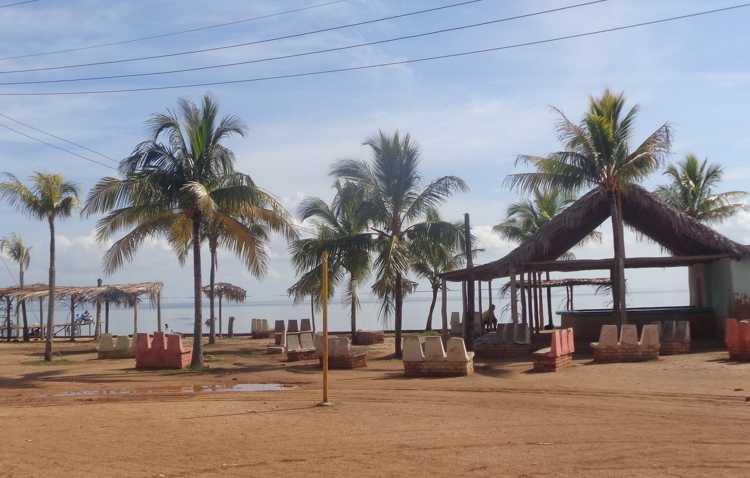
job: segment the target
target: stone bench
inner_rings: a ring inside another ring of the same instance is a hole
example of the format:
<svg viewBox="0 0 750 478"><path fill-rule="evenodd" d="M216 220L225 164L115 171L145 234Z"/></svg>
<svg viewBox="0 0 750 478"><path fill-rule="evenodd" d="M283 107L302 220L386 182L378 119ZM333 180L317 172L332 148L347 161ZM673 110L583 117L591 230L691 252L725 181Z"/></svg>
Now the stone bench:
<svg viewBox="0 0 750 478"><path fill-rule="evenodd" d="M573 330L572 328L565 329L555 329L552 333L550 339L550 347L543 348L533 353L533 370L539 372L554 372L564 367L571 365L572 361L572 355L575 350Z"/></svg>
<svg viewBox="0 0 750 478"><path fill-rule="evenodd" d="M690 321L674 321L664 321L655 323L659 328L659 333L661 346L660 355L684 354L690 352L691 338L690 325Z"/></svg>
<svg viewBox="0 0 750 478"><path fill-rule="evenodd" d="M254 339L259 339L266 338L270 337L272 332L267 319L251 319L251 334Z"/></svg>
<svg viewBox="0 0 750 478"><path fill-rule="evenodd" d="M358 330L355 334L353 343L356 345L371 345L380 343L384 343L384 331L364 331Z"/></svg>
<svg viewBox="0 0 750 478"><path fill-rule="evenodd" d="M328 363L329 369L347 369L362 368L367 366L367 352L357 352L352 349L352 345L349 337L329 335L328 340ZM323 343L323 338L321 333L315 334L315 346L320 366L322 367Z"/></svg>
<svg viewBox="0 0 750 478"><path fill-rule="evenodd" d="M403 362L405 375L410 377L429 376L465 376L473 374L474 370L473 362L474 352L467 352L463 338L457 337L448 338L448 349L447 354L444 348L442 338L438 336L405 335L403 342Z"/></svg>
<svg viewBox="0 0 750 478"><path fill-rule="evenodd" d="M529 325L508 323L510 324L498 324L495 333L487 333L475 339L474 344L474 350L478 357L492 359L525 358L532 352L530 330Z"/></svg>
<svg viewBox="0 0 750 478"><path fill-rule="evenodd" d="M97 357L101 359L134 358L134 352L133 341L126 335L115 338L110 334L101 334L97 342L96 348L97 350Z"/></svg>
<svg viewBox="0 0 750 478"><path fill-rule="evenodd" d="M187 367L191 361L192 348L184 346L180 336L176 334L165 334L161 332L157 332L152 335L144 333L137 334L135 351L136 369L181 369Z"/></svg>
<svg viewBox="0 0 750 478"><path fill-rule="evenodd" d="M601 325L599 341L590 343L595 362L634 362L658 359L660 350L659 331L658 326L653 324L643 325L640 342L638 339L637 326L633 324L627 324L622 327L618 341L618 327L614 325Z"/></svg>
<svg viewBox="0 0 750 478"><path fill-rule="evenodd" d="M291 362L314 359L316 356L316 351L314 345L312 332L288 332L286 335L285 357L287 362Z"/></svg>
<svg viewBox="0 0 750 478"><path fill-rule="evenodd" d="M737 361L750 361L750 320L727 319L725 323L725 343L729 353L730 360Z"/></svg>

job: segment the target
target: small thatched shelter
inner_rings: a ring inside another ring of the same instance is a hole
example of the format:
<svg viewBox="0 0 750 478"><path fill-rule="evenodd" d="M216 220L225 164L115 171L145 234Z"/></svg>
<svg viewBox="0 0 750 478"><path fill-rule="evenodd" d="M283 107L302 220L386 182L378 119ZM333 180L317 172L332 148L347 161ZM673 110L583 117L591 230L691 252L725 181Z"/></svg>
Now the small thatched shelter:
<svg viewBox="0 0 750 478"><path fill-rule="evenodd" d="M214 294L217 299L218 297L219 309L219 335L222 335L222 305L223 299L227 299L227 301L235 303L243 303L246 298L247 291L239 286L224 282L219 282L214 284ZM210 285L206 285L202 289L206 297L211 298L211 290Z"/></svg>
<svg viewBox="0 0 750 478"><path fill-rule="evenodd" d="M750 255L750 248L727 238L707 226L667 205L656 196L641 187L633 185L622 192L623 219L626 225L657 243L673 255L666 257L625 258L625 268L674 267L690 267L691 304L697 307L711 307L716 312L727 312L731 307L718 291L712 291L712 287L731 280L735 273L720 264L739 264ZM521 322L528 323L538 330L544 323L541 302L541 272L559 271L612 270L615 259L573 260L556 260L580 242L610 217L610 200L603 191L596 189L586 194L547 223L531 238L500 259L490 263L442 274L443 280L456 282L485 281L503 277L510 277L512 315L514 322L520 321L517 303L519 284L524 285L526 293L521 293ZM750 279L740 285L736 283L730 294L750 293ZM468 309L473 310L473 297L467 297Z"/></svg>
<svg viewBox="0 0 750 478"><path fill-rule="evenodd" d="M138 303L146 296L157 308L157 321L159 329L161 329L161 306L160 301L163 284L159 282L148 282L124 284L111 284L103 285L100 280L98 286L89 287L81 286L55 286L55 299L60 300L70 300L70 324L59 325L60 330L64 332L68 329L71 339L75 334L75 305L82 303L97 304L96 331L98 336L100 319L100 305L105 304L105 333L109 333L109 306L112 304L133 307L134 335L138 330ZM49 294L48 284L32 284L22 288L14 287L0 289L0 297L4 297L9 300L28 301L36 299L41 301L47 298Z"/></svg>

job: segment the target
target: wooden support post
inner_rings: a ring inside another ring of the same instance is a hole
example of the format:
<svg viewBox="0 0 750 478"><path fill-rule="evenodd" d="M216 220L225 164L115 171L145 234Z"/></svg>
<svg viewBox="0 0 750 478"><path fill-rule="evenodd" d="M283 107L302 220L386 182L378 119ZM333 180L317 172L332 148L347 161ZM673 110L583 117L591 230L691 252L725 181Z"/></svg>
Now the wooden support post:
<svg viewBox="0 0 750 478"><path fill-rule="evenodd" d="M161 332L162 330L161 306L161 292L160 290L157 294L156 300L157 310L157 323L158 331Z"/></svg>
<svg viewBox="0 0 750 478"><path fill-rule="evenodd" d="M219 336L223 335L222 334L222 304L223 294L219 294Z"/></svg>
<svg viewBox="0 0 750 478"><path fill-rule="evenodd" d="M552 289L550 285L547 288L547 295L548 317L548 325L550 329L554 328L553 318L552 305L552 300L551 293ZM550 279L550 275L548 271L546 273L546 279L549 283Z"/></svg>
<svg viewBox="0 0 750 478"><path fill-rule="evenodd" d="M482 281L480 280L481 281L477 281L478 287L478 300L479 312L482 313L484 312L482 294Z"/></svg>
<svg viewBox="0 0 750 478"><path fill-rule="evenodd" d="M517 289L516 276L515 272L512 268L510 271L510 277L511 309L511 319L514 324L518 323L517 293Z"/></svg>
<svg viewBox="0 0 750 478"><path fill-rule="evenodd" d="M133 300L133 336L134 340L137 336L138 330L138 300L136 296Z"/></svg>
<svg viewBox="0 0 750 478"><path fill-rule="evenodd" d="M108 300L106 300L105 303L105 333L108 334L110 333L109 322L109 316L110 304Z"/></svg>
<svg viewBox="0 0 750 478"><path fill-rule="evenodd" d="M6 337L8 342L12 341L11 340L11 332L12 328L11 323L11 313L12 303L10 298L6 297Z"/></svg>
<svg viewBox="0 0 750 478"><path fill-rule="evenodd" d="M488 283L488 293L489 305L491 308L493 304L492 289L492 280L489 280Z"/></svg>
<svg viewBox="0 0 750 478"><path fill-rule="evenodd" d="M466 280L461 282L462 304L461 319L463 323L465 323L467 312L466 286Z"/></svg>
<svg viewBox="0 0 750 478"><path fill-rule="evenodd" d="M98 339L101 331L101 303L99 299L97 299L95 309L95 338ZM97 281L97 287L102 287L102 280L100 277Z"/></svg>
<svg viewBox="0 0 750 478"><path fill-rule="evenodd" d="M534 329L536 314L535 310L533 284L533 273L528 271L527 276L527 295L529 307L529 324L530 329Z"/></svg>
<svg viewBox="0 0 750 478"><path fill-rule="evenodd" d="M44 300L41 296L39 299L39 309L40 315L39 313L40 327L40 338L44 337L44 320L43 302Z"/></svg>
<svg viewBox="0 0 750 478"><path fill-rule="evenodd" d="M574 286L571 286L570 289L570 302L571 306L570 309L573 310L575 309L574 300Z"/></svg>
<svg viewBox="0 0 750 478"><path fill-rule="evenodd" d="M524 274L522 271L519 275L521 288L520 290L521 308L521 316L522 324L527 325L527 316L528 318L526 299Z"/></svg>
<svg viewBox="0 0 750 478"><path fill-rule="evenodd" d="M538 330L543 330L545 323L544 317L545 313L544 310L543 289L541 285L541 274L539 271L536 275L536 286L537 284L536 292L538 296L539 317L538 320Z"/></svg>
<svg viewBox="0 0 750 478"><path fill-rule="evenodd" d="M441 308L442 330L442 334L443 338L444 346L447 346L447 340L449 336L447 302L447 284L445 279L442 279L441 284Z"/></svg>
<svg viewBox="0 0 750 478"><path fill-rule="evenodd" d="M70 302L70 341L74 341L75 335L75 302L73 297L71 297Z"/></svg>

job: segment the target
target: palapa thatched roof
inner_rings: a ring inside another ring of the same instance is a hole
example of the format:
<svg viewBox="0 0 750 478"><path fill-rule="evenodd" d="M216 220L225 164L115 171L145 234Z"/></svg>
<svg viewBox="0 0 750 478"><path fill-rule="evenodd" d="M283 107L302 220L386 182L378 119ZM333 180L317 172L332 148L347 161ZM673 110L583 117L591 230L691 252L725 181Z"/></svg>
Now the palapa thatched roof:
<svg viewBox="0 0 750 478"><path fill-rule="evenodd" d="M653 194L641 187L632 184L622 194L623 219L627 225L654 241L676 256L723 256L739 258L749 253L747 247L729 239L689 216L670 207ZM610 217L610 200L606 193L599 189L594 189L583 196L546 224L531 238L499 260L472 268L471 276L478 280L488 280L493 278L509 276L511 268L520 273L526 264L549 261L553 261L572 248ZM467 280L470 276L466 268L443 274L443 278L450 281Z"/></svg>
<svg viewBox="0 0 750 478"><path fill-rule="evenodd" d="M107 302L126 305L132 304L135 300L139 300L141 296L146 296L154 303L164 285L160 282L141 282L143 283L115 284L89 287L77 286L55 286L55 293L56 299L72 299L78 302ZM29 300L48 297L48 284L33 284L23 288L13 287L0 289L0 296L6 297L16 300Z"/></svg>
<svg viewBox="0 0 750 478"><path fill-rule="evenodd" d="M219 282L214 284L214 292L216 296L231 302L241 303L245 301L246 297L246 290L230 283L223 282ZM205 295L210 298L210 286L208 285L202 288Z"/></svg>

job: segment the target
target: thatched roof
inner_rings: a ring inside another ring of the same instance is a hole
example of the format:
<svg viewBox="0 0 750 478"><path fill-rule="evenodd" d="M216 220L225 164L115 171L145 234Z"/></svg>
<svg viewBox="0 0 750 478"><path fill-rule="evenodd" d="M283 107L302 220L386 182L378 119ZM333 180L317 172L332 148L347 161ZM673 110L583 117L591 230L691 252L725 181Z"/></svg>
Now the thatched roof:
<svg viewBox="0 0 750 478"><path fill-rule="evenodd" d="M230 283L223 282L219 282L214 284L214 291L215 295L231 302L241 303L245 301L246 297L246 290ZM210 286L206 285L202 289L205 295L210 298Z"/></svg>
<svg viewBox="0 0 750 478"><path fill-rule="evenodd" d="M747 247L731 240L685 214L670 207L653 194L641 187L633 185L623 192L622 199L623 219L627 225L656 242L673 254L679 256L726 256L739 258L750 252ZM471 275L476 279L481 280L508 276L512 267L517 272L522 271L527 263L553 261L572 248L610 217L610 202L607 194L598 188L586 194L546 224L531 238L520 245L503 258L474 268ZM441 275L447 280L454 281L466 280L469 276L466 268Z"/></svg>
<svg viewBox="0 0 750 478"><path fill-rule="evenodd" d="M90 287L76 286L55 286L55 293L56 299L72 299L78 302L103 302L107 301L112 303L128 305L144 296L155 302L163 287L162 282L142 282L144 283L115 284ZM49 292L47 284L34 284L21 288L15 287L0 289L0 296L6 297L16 300L30 300L40 298L47 298Z"/></svg>

